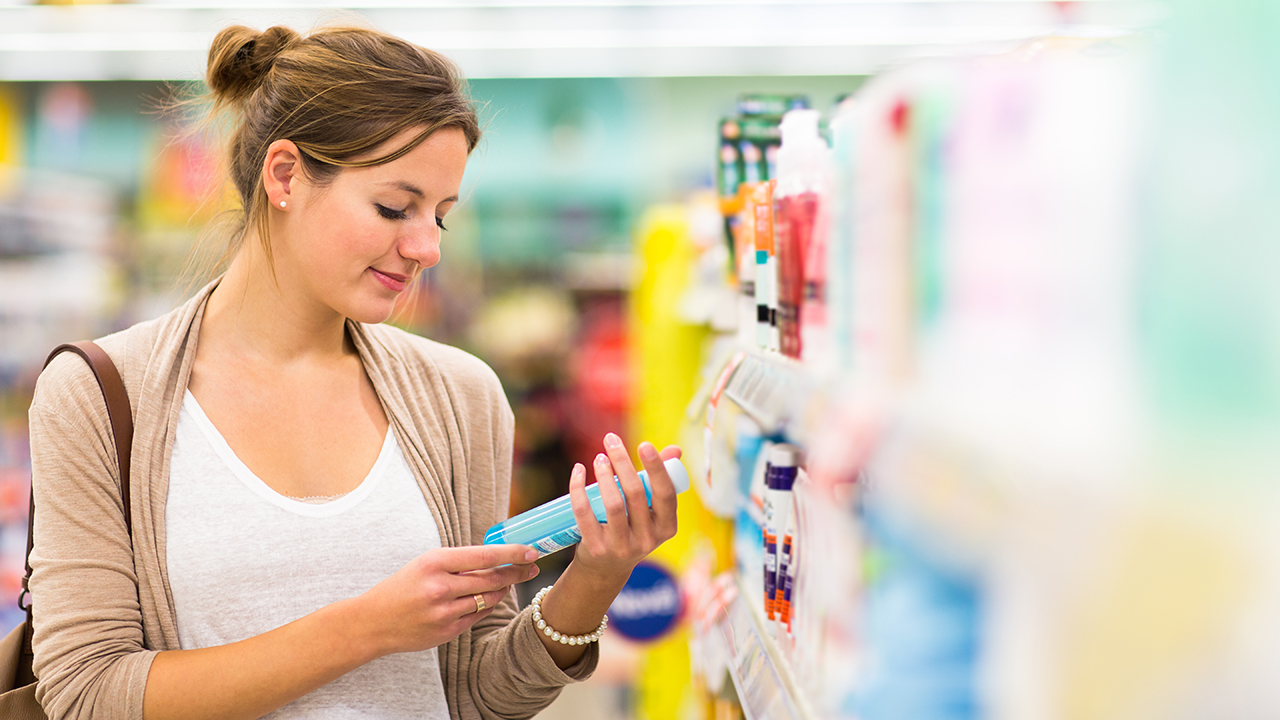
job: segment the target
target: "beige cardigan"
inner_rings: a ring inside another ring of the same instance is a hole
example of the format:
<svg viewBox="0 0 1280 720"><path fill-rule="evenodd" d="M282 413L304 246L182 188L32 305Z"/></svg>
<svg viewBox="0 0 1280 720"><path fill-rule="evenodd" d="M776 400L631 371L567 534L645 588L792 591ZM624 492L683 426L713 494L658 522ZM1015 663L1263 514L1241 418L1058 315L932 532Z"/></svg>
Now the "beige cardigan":
<svg viewBox="0 0 1280 720"><path fill-rule="evenodd" d="M135 425L131 471L132 551L123 518L116 457L106 409L94 378L83 360L64 353L40 375L30 412L33 488L37 507L31 586L34 608L34 649L38 699L52 720L67 718L105 720L142 718L143 697L150 664L158 651L179 649L174 607L165 568L165 515L170 459L179 412L191 372L202 313L216 281L173 312L97 341L118 366L132 402ZM347 327L399 443L419 483L446 546L479 545L488 526L506 517L513 446L513 417L497 378L483 362L463 352L390 327L348 322ZM598 660L598 646L592 645L579 663L565 671L558 669L537 636L529 609L519 613L511 593L493 614L439 649L440 669L452 719L529 718L551 702L564 684L589 677Z"/></svg>

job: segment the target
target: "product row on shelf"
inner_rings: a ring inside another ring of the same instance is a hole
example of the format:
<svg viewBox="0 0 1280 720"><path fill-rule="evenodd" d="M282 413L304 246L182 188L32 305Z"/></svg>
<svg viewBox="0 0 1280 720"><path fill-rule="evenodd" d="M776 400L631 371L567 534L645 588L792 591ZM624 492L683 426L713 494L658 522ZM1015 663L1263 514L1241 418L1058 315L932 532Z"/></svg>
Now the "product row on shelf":
<svg viewBox="0 0 1280 720"><path fill-rule="evenodd" d="M1280 637L1280 625L1262 610L1280 587L1280 555L1260 507L1276 507L1275 492L1255 485L1248 496L1225 477L1274 452L1254 427L1222 471L1225 483L1188 489L1181 460L1210 465L1216 451L1170 429L1169 388L1159 383L1186 351L1149 331L1149 318L1190 301L1169 292L1167 278L1186 271L1152 228L1175 209L1151 204L1149 160L1160 153L1143 129L1182 96L1156 93L1169 59L1144 36L1048 39L1001 56L917 63L875 77L823 118L798 97L744 98L739 115L720 124L718 208L724 216L724 248L705 242L689 294L702 308L686 313L722 331L688 415L706 439L705 467L691 469L703 505L734 525L730 571L690 582L693 666L710 694L737 699L746 718L1071 718L1158 717L1176 702L1205 708L1223 687L1232 687L1242 708L1272 707L1278 702L1268 684L1223 673L1276 658L1242 636ZM1265 347L1275 330L1260 320L1245 330ZM690 226L704 227L705 201L690 211ZM1219 379L1207 373L1189 380L1209 389Z"/></svg>
<svg viewBox="0 0 1280 720"><path fill-rule="evenodd" d="M0 627L12 627L24 616L17 606L26 548L30 463L26 421L32 391L46 355L59 343L101 336L170 306L177 292L174 279L196 232L187 224L209 217L213 211L205 201L212 169L210 142L195 138L180 139L177 126L144 104L167 96L167 89L156 83L97 84L0 82Z"/></svg>
<svg viewBox="0 0 1280 720"><path fill-rule="evenodd" d="M17 624L23 616L15 601L21 589L26 543L29 488L29 454L25 421L31 390L45 354L55 345L74 337L92 337L103 333L109 326L106 321L118 308L119 267L114 234L116 196L105 184L79 177L0 168L0 275L0 408L0 626L7 628Z"/></svg>

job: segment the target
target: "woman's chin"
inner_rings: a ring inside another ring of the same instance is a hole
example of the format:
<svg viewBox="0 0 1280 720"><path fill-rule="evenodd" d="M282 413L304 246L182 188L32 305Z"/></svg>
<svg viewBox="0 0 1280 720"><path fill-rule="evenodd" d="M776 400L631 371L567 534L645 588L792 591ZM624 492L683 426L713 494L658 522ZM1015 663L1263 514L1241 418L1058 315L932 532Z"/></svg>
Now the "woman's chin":
<svg viewBox="0 0 1280 720"><path fill-rule="evenodd" d="M367 324L377 324L385 322L393 315L396 305L395 300L380 300L352 303L343 314L348 318L354 321Z"/></svg>

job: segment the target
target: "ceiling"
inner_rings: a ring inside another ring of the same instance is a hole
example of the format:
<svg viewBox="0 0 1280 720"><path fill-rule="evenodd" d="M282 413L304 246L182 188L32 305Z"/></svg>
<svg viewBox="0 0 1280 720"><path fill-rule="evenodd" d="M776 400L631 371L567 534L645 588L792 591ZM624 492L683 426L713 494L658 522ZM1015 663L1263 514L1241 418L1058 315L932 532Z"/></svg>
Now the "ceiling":
<svg viewBox="0 0 1280 720"><path fill-rule="evenodd" d="M193 80L202 77L209 41L222 26L239 23L261 28L280 22L299 29L342 20L371 24L450 55L471 78L789 75L861 75L916 58L997 51L1049 34L1097 35L1146 28L1160 22L1163 6L1156 0L1078 0L1066 3L1037 0L888 0L849 2L676 2L669 0L566 0L558 3L509 0L502 2L290 2L151 2L65 6L5 4L0 0L0 80Z"/></svg>

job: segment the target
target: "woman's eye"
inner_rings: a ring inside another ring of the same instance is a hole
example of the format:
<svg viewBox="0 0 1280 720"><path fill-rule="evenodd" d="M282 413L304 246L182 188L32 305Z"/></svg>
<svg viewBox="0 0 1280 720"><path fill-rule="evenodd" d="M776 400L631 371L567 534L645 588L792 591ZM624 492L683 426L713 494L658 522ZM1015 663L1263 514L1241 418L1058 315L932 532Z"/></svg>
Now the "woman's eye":
<svg viewBox="0 0 1280 720"><path fill-rule="evenodd" d="M402 210L395 210L384 206L380 204L375 203L378 213L384 218L391 220L402 220L407 219L407 214Z"/></svg>
<svg viewBox="0 0 1280 720"><path fill-rule="evenodd" d="M437 216L436 219L436 223L439 228L444 231L447 231L447 229L443 223L443 219Z"/></svg>

